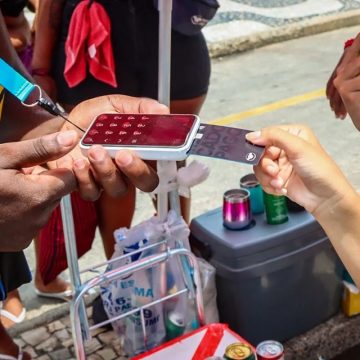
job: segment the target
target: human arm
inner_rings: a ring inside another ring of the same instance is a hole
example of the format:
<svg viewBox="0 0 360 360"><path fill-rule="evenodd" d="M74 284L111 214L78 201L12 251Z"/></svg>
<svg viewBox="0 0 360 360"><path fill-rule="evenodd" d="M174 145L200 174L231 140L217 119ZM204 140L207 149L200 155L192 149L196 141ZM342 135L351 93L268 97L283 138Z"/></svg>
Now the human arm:
<svg viewBox="0 0 360 360"><path fill-rule="evenodd" d="M4 99L3 111L0 123L0 142L16 141L22 139L27 139L36 137L58 131L63 124L63 119L54 117L39 107L28 108L23 106L16 98L9 94ZM22 64L13 47L1 12L0 13L0 57L19 72L25 77L30 80L32 79ZM30 102L34 101L39 94L35 90L30 96L28 100Z"/></svg>
<svg viewBox="0 0 360 360"><path fill-rule="evenodd" d="M295 125L266 128L247 136L247 139L255 144L266 146L265 153L259 165L254 170L265 191L273 194L286 195L292 200L300 204L313 215L323 228L343 262L356 282L360 287L360 197L345 177L337 165L323 149L310 129L304 126Z"/></svg>
<svg viewBox="0 0 360 360"><path fill-rule="evenodd" d="M58 41L59 33L61 27L63 8L66 0L40 0L38 10L36 17L35 37L33 58L32 62L33 76L35 80L46 92L54 101L56 98L56 84L51 74L52 66L52 62L56 41Z"/></svg>
<svg viewBox="0 0 360 360"><path fill-rule="evenodd" d="M26 18L23 11L16 17L5 16L4 19L10 36L11 42L15 49L18 53L24 50L31 42L31 32L29 24Z"/></svg>

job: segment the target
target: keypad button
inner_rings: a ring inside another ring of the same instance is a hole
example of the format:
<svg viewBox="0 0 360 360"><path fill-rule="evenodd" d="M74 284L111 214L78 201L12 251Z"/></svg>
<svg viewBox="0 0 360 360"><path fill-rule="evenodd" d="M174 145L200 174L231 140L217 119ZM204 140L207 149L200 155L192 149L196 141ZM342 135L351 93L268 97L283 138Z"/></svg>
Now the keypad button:
<svg viewBox="0 0 360 360"><path fill-rule="evenodd" d="M131 142L132 144L136 144L137 143L137 139L133 139Z"/></svg>
<svg viewBox="0 0 360 360"><path fill-rule="evenodd" d="M105 125L103 123L99 122L98 122L94 125L97 127L102 127Z"/></svg>
<svg viewBox="0 0 360 360"><path fill-rule="evenodd" d="M139 128L143 128L147 126L146 125L142 123L140 123L136 126Z"/></svg>
<svg viewBox="0 0 360 360"><path fill-rule="evenodd" d="M106 135L110 135L114 133L112 132L114 131L109 130L105 131L105 133Z"/></svg>
<svg viewBox="0 0 360 360"><path fill-rule="evenodd" d="M142 134L142 132L138 131L134 131L133 135L138 136Z"/></svg>
<svg viewBox="0 0 360 360"><path fill-rule="evenodd" d="M119 135L125 135L128 133L125 131L121 131L120 130Z"/></svg>
<svg viewBox="0 0 360 360"><path fill-rule="evenodd" d="M102 121L107 119L109 117L106 115L102 115L98 116L97 120L98 120Z"/></svg>
<svg viewBox="0 0 360 360"><path fill-rule="evenodd" d="M84 139L84 143L94 143L94 141L92 137L87 137Z"/></svg>
<svg viewBox="0 0 360 360"><path fill-rule="evenodd" d="M135 120L135 117L133 116L128 116L128 118L126 119L131 120Z"/></svg>
<svg viewBox="0 0 360 360"><path fill-rule="evenodd" d="M117 141L118 145L120 143L122 143L122 139L118 139Z"/></svg>
<svg viewBox="0 0 360 360"><path fill-rule="evenodd" d="M122 127L127 128L131 127L131 123L130 122L126 122L124 123L123 123Z"/></svg>
<svg viewBox="0 0 360 360"><path fill-rule="evenodd" d="M99 133L99 131L95 129L93 129L89 131L88 134L91 135L95 135Z"/></svg>
<svg viewBox="0 0 360 360"><path fill-rule="evenodd" d="M105 138L104 141L104 143L110 143L111 142L109 138Z"/></svg>
<svg viewBox="0 0 360 360"><path fill-rule="evenodd" d="M143 116L142 115L141 120L149 120L149 117L145 116Z"/></svg>
<svg viewBox="0 0 360 360"><path fill-rule="evenodd" d="M116 123L112 122L112 124L111 122L109 126L112 127L116 127L119 125Z"/></svg>
<svg viewBox="0 0 360 360"><path fill-rule="evenodd" d="M121 120L122 118L122 116L114 116L114 120Z"/></svg>

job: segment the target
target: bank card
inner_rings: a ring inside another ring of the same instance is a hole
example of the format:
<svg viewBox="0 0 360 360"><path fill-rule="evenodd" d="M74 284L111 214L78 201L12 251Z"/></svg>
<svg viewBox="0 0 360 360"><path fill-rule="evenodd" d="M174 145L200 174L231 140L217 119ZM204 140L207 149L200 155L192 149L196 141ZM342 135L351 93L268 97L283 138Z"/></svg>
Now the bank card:
<svg viewBox="0 0 360 360"><path fill-rule="evenodd" d="M206 124L201 124L194 141L188 153L194 155L216 158L239 162L251 165L257 165L259 162L264 151L264 147L251 144L251 143L246 140L245 135L253 130Z"/></svg>

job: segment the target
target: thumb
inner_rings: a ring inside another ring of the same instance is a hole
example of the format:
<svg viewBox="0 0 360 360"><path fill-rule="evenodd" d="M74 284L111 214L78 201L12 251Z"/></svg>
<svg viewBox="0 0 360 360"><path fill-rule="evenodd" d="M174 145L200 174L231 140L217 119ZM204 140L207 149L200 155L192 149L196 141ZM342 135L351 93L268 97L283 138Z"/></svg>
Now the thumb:
<svg viewBox="0 0 360 360"><path fill-rule="evenodd" d="M294 157L303 152L309 145L308 141L301 137L303 129L299 128L292 128L286 129L278 127L269 127L261 130L262 131L257 131L246 134L246 139L256 145L260 145L268 147L273 146L285 151L288 157Z"/></svg>
<svg viewBox="0 0 360 360"><path fill-rule="evenodd" d="M75 147L78 142L78 136L75 130L70 131L65 131L47 135L34 139L10 143L0 144L0 167L4 169L15 169L33 166L45 163L45 162L57 159L63 156Z"/></svg>

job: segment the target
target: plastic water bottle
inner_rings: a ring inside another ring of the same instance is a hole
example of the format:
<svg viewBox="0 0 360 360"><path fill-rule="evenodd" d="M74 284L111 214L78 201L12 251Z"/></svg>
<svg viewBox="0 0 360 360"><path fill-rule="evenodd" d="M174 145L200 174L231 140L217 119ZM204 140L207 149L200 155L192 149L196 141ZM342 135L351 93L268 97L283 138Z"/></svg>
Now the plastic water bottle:
<svg viewBox="0 0 360 360"><path fill-rule="evenodd" d="M145 340L144 337L140 311L127 317L126 324L126 338L124 348L127 353L136 355L161 344L165 341L166 334L165 329L163 311L163 307L161 303L143 309L146 338ZM133 308L144 306L158 299L160 296L157 286L158 282L154 273L157 272L155 268L136 272L131 276L134 281L134 288L132 289L131 302Z"/></svg>

